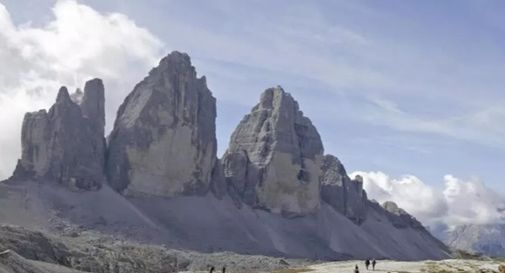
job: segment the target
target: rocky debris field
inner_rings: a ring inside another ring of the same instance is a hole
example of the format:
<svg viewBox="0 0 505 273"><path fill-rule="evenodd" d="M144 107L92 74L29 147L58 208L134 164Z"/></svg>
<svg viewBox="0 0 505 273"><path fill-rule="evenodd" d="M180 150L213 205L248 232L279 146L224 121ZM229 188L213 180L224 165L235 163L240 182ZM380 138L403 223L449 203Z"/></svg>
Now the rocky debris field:
<svg viewBox="0 0 505 273"><path fill-rule="evenodd" d="M308 261L256 256L240 255L226 252L207 254L187 251L168 249L162 246L132 243L92 232L75 233L64 236L54 236L16 226L1 225L0 230L0 273L6 272L33 273L58 272L135 273L160 273L186 271L205 271L211 266L220 269L224 266L231 272L267 272L306 265Z"/></svg>

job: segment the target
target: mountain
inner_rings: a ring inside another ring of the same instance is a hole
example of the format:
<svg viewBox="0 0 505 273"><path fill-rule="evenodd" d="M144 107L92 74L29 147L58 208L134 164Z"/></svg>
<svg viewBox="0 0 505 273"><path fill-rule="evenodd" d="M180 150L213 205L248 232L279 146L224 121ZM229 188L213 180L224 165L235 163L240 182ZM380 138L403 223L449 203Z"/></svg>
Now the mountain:
<svg viewBox="0 0 505 273"><path fill-rule="evenodd" d="M84 93L75 95L73 101L66 88L62 87L59 91L55 103L48 111L42 110L32 113L27 113L24 118L22 130L22 154L13 176L18 179L34 178L62 184L70 188L90 190L98 189L105 180L103 168L105 156L104 126L105 122L104 105L104 88L101 80L96 79L86 82Z"/></svg>
<svg viewBox="0 0 505 273"><path fill-rule="evenodd" d="M298 103L280 87L267 89L261 96L260 102L253 109L250 114L245 116L232 135L229 148L224 157L225 177L234 195L238 195L241 201L250 206L263 209L271 212L294 216L301 216L316 212L320 207L319 178L320 168L323 156L323 147L319 134L309 119L305 117L299 109Z"/></svg>
<svg viewBox="0 0 505 273"><path fill-rule="evenodd" d="M368 201L366 193L363 189L363 183L362 179L359 175L353 180L350 179L342 163L334 156L330 155L326 155L321 166L321 175L320 179L321 185L321 199L327 203L339 212L357 224L363 223L366 219L367 202Z"/></svg>
<svg viewBox="0 0 505 273"><path fill-rule="evenodd" d="M191 64L188 55L174 52L161 60L158 67L154 68L144 80L137 85L119 108L113 130L109 138L108 157L106 169L109 183L114 189L129 195L147 194L168 197L196 192L205 193L208 189L216 158L217 143L215 130L216 108L216 101L207 87L205 78L197 78L195 69Z"/></svg>
<svg viewBox="0 0 505 273"><path fill-rule="evenodd" d="M505 257L505 224L469 224L457 226L453 229L440 234L441 239L450 247L456 249L468 251L474 253L478 253L493 257Z"/></svg>
<svg viewBox="0 0 505 273"><path fill-rule="evenodd" d="M338 157L325 155L320 135L308 117L303 114L297 101L280 86L266 89L261 96L259 103L244 117L232 135L226 154L219 160L216 155L216 102L203 77L198 78L187 53L171 52L137 85L119 108L113 130L105 143L103 136L103 86L98 79L87 83L84 91L69 95L66 88L62 88L48 113L43 110L26 116L23 124L22 143L23 153L13 176L0 185L0 221L54 234L79 237L90 232L123 240L202 252L231 251L242 254L257 254L281 257L318 259L385 258L407 260L448 258L448 249L409 214L390 201L382 205L368 199L360 178L350 179Z"/></svg>

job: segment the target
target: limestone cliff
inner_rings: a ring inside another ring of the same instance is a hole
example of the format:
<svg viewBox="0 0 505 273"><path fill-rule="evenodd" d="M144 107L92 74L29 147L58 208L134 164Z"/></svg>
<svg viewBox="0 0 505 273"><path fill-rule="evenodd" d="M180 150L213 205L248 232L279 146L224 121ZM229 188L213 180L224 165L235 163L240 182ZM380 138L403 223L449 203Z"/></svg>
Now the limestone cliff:
<svg viewBox="0 0 505 273"><path fill-rule="evenodd" d="M299 109L298 103L280 87L267 89L262 95L260 103L253 108L251 113L245 116L232 135L229 146L223 161L226 179L232 191L245 203L251 206L268 210L272 212L296 216L305 215L316 211L320 204L319 186L320 166L323 155L323 147L319 134L309 119L305 117Z"/></svg>
<svg viewBox="0 0 505 273"><path fill-rule="evenodd" d="M321 179L321 196L322 200L331 205L336 210L358 224L363 222L366 217L366 211L367 197L366 193L363 189L363 181L358 177L353 180L350 179L344 167L336 157L331 155L325 155L321 169L322 170Z"/></svg>
<svg viewBox="0 0 505 273"><path fill-rule="evenodd" d="M195 69L191 64L189 56L178 52L173 52L160 61L159 65L150 71L149 75L137 85L119 108L113 131L110 136L106 171L110 185L117 190L128 195L153 195L169 197L184 194L200 194L208 191L216 159L216 139L215 135L216 101L207 87L205 77L198 78Z"/></svg>
<svg viewBox="0 0 505 273"><path fill-rule="evenodd" d="M27 178L52 181L65 185L73 189L82 189L89 190L98 189L104 181L103 168L105 152L104 129L104 89L101 80L95 79L86 83L85 91L82 95L82 101L73 102L65 86L59 90L56 101L49 111L43 110L25 114L22 130L22 155L15 172L12 178Z"/></svg>

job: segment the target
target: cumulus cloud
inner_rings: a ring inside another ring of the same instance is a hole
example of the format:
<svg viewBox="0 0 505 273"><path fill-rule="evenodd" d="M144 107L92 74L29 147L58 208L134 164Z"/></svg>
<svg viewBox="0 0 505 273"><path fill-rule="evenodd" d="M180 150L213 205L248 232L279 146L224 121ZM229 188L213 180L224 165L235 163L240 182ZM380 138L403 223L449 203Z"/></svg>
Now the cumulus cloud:
<svg viewBox="0 0 505 273"><path fill-rule="evenodd" d="M0 88L0 149L2 153L0 160L0 179L5 178L10 174L20 153L20 131L23 116L25 112L46 108L53 102L59 86L65 85L71 89L82 87L86 80L96 77L102 78L106 86L106 103L108 128L110 128L117 107L124 97L133 87L159 59L162 55L164 47L161 41L146 29L138 26L126 16L118 13L102 14L88 6L80 4L72 0L61 0L56 2L52 10L54 18L43 26L32 26L30 22L18 25L14 24L6 7L0 4Z"/></svg>
<svg viewBox="0 0 505 273"><path fill-rule="evenodd" d="M446 221L450 223L476 223L481 224L501 222L505 221L505 215L502 210L505 206L505 197L497 192L487 187L480 181L476 179L465 181L450 175L444 176L445 188L443 192L446 202L451 209L449 214L446 217Z"/></svg>
<svg viewBox="0 0 505 273"><path fill-rule="evenodd" d="M364 187L370 198L377 200L378 202L393 201L413 215L425 224L434 227L442 225L449 227L465 224L484 224L505 222L505 215L503 211L505 204L505 196L487 187L477 179L463 180L450 175L444 176L444 187L440 189L430 185L412 175L406 175L399 178L393 178L381 172L366 172L358 171L351 173L352 177L359 175L363 177Z"/></svg>

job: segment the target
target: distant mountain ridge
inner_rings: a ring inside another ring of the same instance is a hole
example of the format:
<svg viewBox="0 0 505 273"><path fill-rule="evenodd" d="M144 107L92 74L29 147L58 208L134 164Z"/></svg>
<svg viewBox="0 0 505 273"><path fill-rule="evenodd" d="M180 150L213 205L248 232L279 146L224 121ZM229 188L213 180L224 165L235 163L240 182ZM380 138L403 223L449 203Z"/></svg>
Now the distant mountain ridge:
<svg viewBox="0 0 505 273"><path fill-rule="evenodd" d="M38 222L27 220L29 224L55 230L54 221L68 228L91 229L107 233L127 235L132 239L207 252L223 250L246 254L257 254L318 259L387 258L406 260L441 259L449 257L449 250L413 217L392 202L380 205L368 199L360 178L350 179L340 161L332 155L326 155L317 129L303 113L295 99L279 86L267 89L261 96L260 101L240 123L231 137L227 152L221 160L216 157L216 101L207 87L205 77L198 78L187 53L172 52L137 85L119 108L114 128L106 143L103 137L104 105L103 86L99 80L88 81L83 94L69 94L65 88L61 89L55 104L48 113L41 111L25 115L22 133L22 155L14 174L0 189L6 195L0 200L5 208L16 208L20 200L28 200L16 213L0 215L0 221L23 225L22 219L41 216Z"/></svg>
<svg viewBox="0 0 505 273"><path fill-rule="evenodd" d="M487 256L496 257L505 257L505 224L496 223L498 224L470 224L457 226L452 230L446 231L439 234L440 239L444 241L450 248L468 251L474 253L479 253Z"/></svg>

